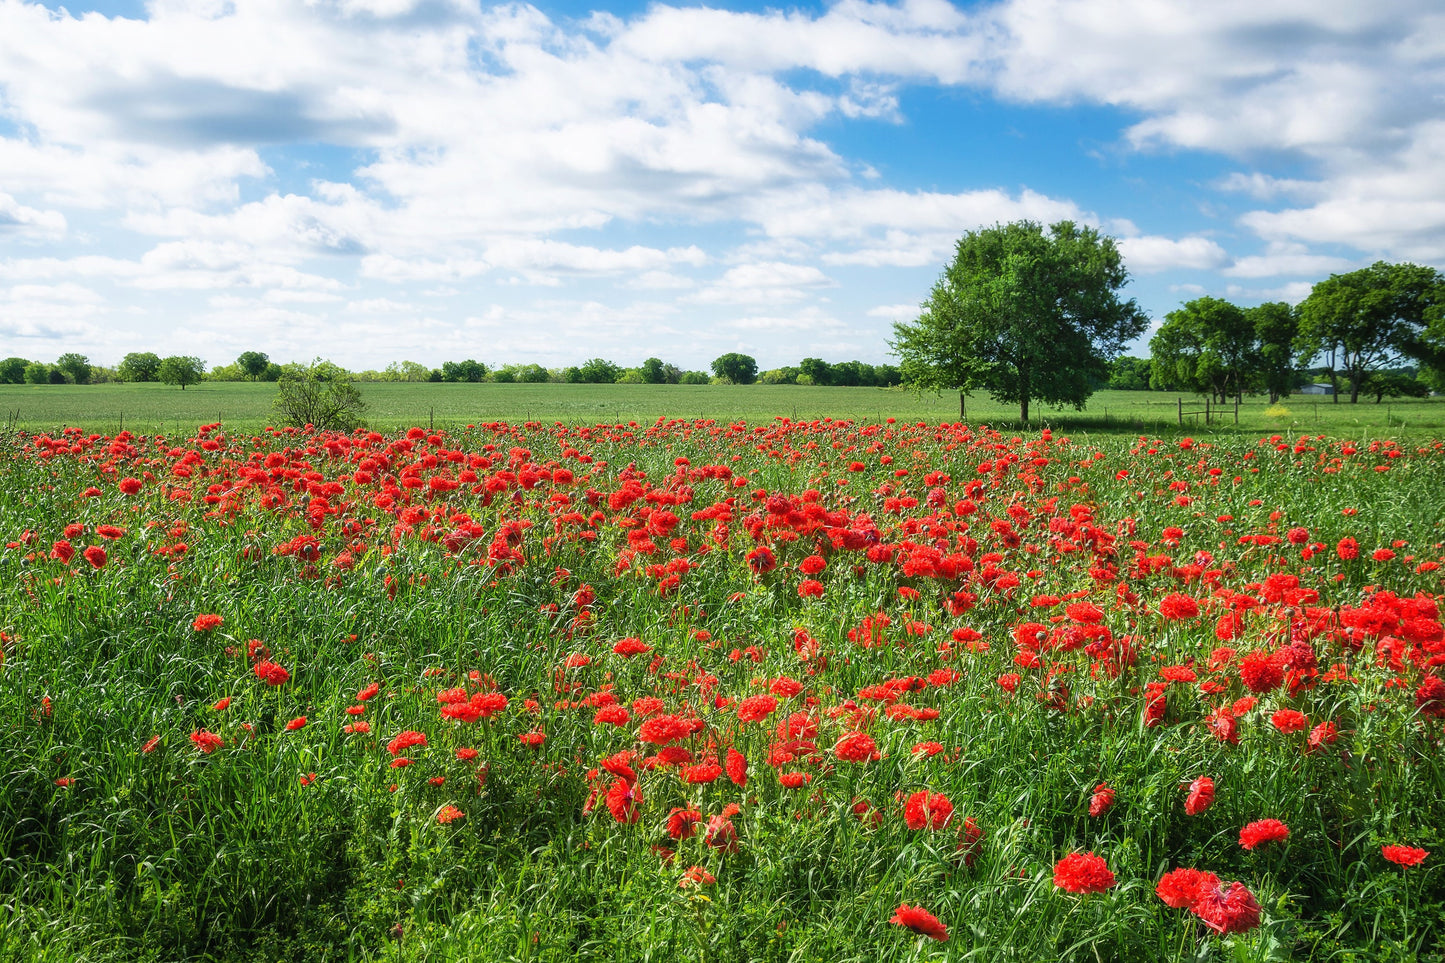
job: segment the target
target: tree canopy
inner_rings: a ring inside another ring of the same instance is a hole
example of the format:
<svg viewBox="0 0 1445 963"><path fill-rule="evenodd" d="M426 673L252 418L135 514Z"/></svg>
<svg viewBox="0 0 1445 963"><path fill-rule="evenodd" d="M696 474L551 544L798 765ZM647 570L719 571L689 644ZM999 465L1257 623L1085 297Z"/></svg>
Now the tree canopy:
<svg viewBox="0 0 1445 963"><path fill-rule="evenodd" d="M958 389L962 397L975 388L986 388L996 401L1019 404L1021 419L1027 423L1031 401L1081 408L1096 385L1108 379L1110 360L1147 328L1148 318L1134 300L1122 301L1117 293L1129 280L1113 239L1065 220L1051 226L1047 232L1036 222L1022 221L969 232L957 242L956 256L938 281L916 322L895 324L894 352L900 357L903 382L921 389Z"/></svg>
<svg viewBox="0 0 1445 963"><path fill-rule="evenodd" d="M205 365L201 358L191 356L170 356L161 361L158 370L158 378L166 384L178 385L183 391L187 385L199 383L205 371Z"/></svg>
<svg viewBox="0 0 1445 963"><path fill-rule="evenodd" d="M254 351L245 351L237 359L236 364L240 370L254 381L258 380L265 373L270 362L268 355L262 352Z"/></svg>
<svg viewBox="0 0 1445 963"><path fill-rule="evenodd" d="M161 363L161 358L153 352L133 352L125 355L118 368L118 374L122 380L130 382L152 382L158 380Z"/></svg>
<svg viewBox="0 0 1445 963"><path fill-rule="evenodd" d="M1351 404L1357 402L1368 373L1407 357L1438 365L1441 359L1435 339L1445 305L1445 281L1437 270L1412 264L1392 264L1380 261L1367 268L1343 274L1336 274L1314 285L1310 294L1300 306L1300 322L1297 343L1303 360L1322 358L1332 381L1340 371L1349 379Z"/></svg>
<svg viewBox="0 0 1445 963"><path fill-rule="evenodd" d="M740 385L752 384L757 378L758 368L756 360L750 356L735 352L729 352L713 360L711 367L715 376Z"/></svg>
<svg viewBox="0 0 1445 963"><path fill-rule="evenodd" d="M1157 388L1176 388L1210 394L1222 403L1231 395L1240 395L1252 382L1260 369L1255 326L1248 311L1224 300L1207 296L1198 298L1167 314L1166 319L1150 342L1152 367L1150 383Z"/></svg>

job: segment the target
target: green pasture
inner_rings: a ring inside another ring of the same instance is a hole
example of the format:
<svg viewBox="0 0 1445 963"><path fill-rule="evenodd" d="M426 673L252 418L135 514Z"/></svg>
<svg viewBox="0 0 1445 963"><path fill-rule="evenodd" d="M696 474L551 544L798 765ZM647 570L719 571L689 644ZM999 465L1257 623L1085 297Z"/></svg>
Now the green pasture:
<svg viewBox="0 0 1445 963"><path fill-rule="evenodd" d="M730 386L444 383L363 383L359 387L368 405L367 421L373 428L389 430L416 425L454 427L483 422L652 423L661 418L761 422L780 417L802 420L832 418L858 421L959 421L959 396L894 389L768 385ZM1185 430L1195 433L1321 432L1338 435L1437 436L1445 432L1445 398L1349 402L1299 394L1274 407L1263 397L1250 397L1238 408L1213 409L1206 427L1201 397L1160 392L1099 391L1082 412L1037 407L1033 425L1104 432L1159 431L1179 427L1181 402ZM70 425L101 433L190 431L199 423L220 421L234 428L254 430L273 423L274 383L202 383L183 390L155 383L50 386L0 385L0 410L8 427L42 432ZM967 421L1001 427L1017 427L1018 409L978 395L967 399Z"/></svg>

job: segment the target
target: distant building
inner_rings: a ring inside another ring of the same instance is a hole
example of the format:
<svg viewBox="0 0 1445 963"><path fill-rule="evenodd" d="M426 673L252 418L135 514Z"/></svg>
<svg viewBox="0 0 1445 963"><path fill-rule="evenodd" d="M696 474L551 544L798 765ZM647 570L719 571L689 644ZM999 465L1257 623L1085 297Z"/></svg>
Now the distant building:
<svg viewBox="0 0 1445 963"><path fill-rule="evenodd" d="M1300 389L1300 393L1306 395L1333 395L1335 392L1333 385L1326 383L1317 383L1308 385Z"/></svg>

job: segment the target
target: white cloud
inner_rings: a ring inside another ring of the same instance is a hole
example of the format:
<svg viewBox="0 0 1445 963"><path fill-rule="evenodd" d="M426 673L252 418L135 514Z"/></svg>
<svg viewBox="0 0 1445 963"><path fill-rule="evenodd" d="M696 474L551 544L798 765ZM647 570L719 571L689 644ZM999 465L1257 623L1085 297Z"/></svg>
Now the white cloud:
<svg viewBox="0 0 1445 963"><path fill-rule="evenodd" d="M1200 237L1188 237L1177 239L1158 236L1140 236L1119 239L1118 246L1126 268L1133 274L1147 274L1177 269L1210 270L1220 268L1229 262L1228 254L1220 245L1211 239Z"/></svg>

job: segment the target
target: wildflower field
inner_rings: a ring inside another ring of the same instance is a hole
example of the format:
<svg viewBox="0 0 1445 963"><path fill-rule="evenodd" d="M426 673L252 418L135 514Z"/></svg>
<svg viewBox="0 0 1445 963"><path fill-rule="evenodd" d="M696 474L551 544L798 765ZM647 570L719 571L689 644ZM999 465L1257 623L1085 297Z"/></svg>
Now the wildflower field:
<svg viewBox="0 0 1445 963"><path fill-rule="evenodd" d="M964 424L776 420L753 424L698 420L582 427L532 422L348 436L204 425L188 436L9 433L0 442L0 959L44 960L1425 960L1445 954L1445 640L1439 604L1445 555L1445 442L1357 441L1295 434L1221 439L1003 434Z"/></svg>

